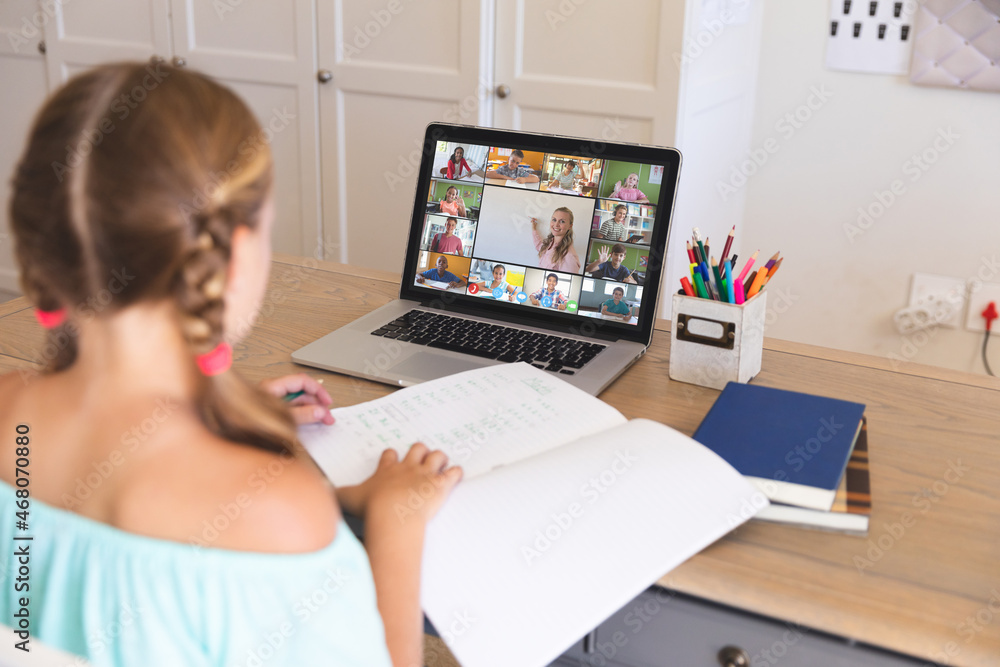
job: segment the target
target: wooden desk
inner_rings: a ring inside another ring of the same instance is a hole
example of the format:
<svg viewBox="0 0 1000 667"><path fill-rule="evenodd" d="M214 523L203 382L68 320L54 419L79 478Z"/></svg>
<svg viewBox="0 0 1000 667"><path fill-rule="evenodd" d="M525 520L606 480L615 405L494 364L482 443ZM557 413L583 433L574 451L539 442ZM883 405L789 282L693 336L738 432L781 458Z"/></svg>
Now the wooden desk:
<svg viewBox="0 0 1000 667"><path fill-rule="evenodd" d="M886 359L767 339L758 384L822 394L867 403L874 510L867 539L756 522L745 525L661 578L660 584L692 595L927 659L963 666L997 665L1000 654L1000 380L911 364L894 365ZM236 350L237 367L251 380L305 370L289 361L289 352L395 298L398 292L398 275L277 255L258 326ZM651 417L691 434L719 392L668 380L669 324L661 321L648 354L601 396L630 418ZM23 298L0 305L0 372L39 366L42 333ZM352 404L385 395L391 387L306 368L311 375L327 377L326 386L338 404Z"/></svg>

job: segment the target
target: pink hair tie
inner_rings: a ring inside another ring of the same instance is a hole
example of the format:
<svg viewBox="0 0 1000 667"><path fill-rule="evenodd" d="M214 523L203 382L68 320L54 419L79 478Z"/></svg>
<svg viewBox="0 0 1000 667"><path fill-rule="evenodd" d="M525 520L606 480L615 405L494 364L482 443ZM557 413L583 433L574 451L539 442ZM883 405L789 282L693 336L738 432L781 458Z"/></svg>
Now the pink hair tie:
<svg viewBox="0 0 1000 667"><path fill-rule="evenodd" d="M51 311L46 311L39 309L35 309L34 313L37 320L42 327L46 329L52 329L58 327L65 321L67 313L65 308Z"/></svg>
<svg viewBox="0 0 1000 667"><path fill-rule="evenodd" d="M232 348L228 343L222 342L210 352L196 356L199 368L204 375L211 377L222 373L226 371L231 367L232 361Z"/></svg>

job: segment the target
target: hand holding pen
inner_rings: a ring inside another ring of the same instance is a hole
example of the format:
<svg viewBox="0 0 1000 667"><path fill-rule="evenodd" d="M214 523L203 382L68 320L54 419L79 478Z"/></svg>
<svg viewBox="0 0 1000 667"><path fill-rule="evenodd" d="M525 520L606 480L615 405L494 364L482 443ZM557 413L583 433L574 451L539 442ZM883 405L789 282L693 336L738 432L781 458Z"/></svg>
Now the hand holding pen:
<svg viewBox="0 0 1000 667"><path fill-rule="evenodd" d="M322 423L331 426L335 421L330 411L333 402L332 398L319 381L303 373L263 380L259 385L262 390L287 402L290 407L290 411L296 423L300 424Z"/></svg>

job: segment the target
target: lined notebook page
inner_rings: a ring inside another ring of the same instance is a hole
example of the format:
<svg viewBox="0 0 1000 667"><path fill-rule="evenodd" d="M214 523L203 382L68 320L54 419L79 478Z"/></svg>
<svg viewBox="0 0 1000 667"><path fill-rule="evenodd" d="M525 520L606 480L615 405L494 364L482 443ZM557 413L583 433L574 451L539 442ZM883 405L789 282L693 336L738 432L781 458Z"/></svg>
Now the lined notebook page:
<svg viewBox="0 0 1000 667"><path fill-rule="evenodd" d="M446 452L451 463L463 466L464 479L469 480L496 467L514 462L595 432L626 423L625 418L611 406L544 371L522 362L476 369L402 389L380 399L331 411L337 421L333 426L311 425L299 428L299 438L325 474L338 486L358 484L374 472L381 452L390 447L403 456L414 442L423 441L428 447Z"/></svg>
<svg viewBox="0 0 1000 667"><path fill-rule="evenodd" d="M461 664L475 667L547 664L663 575L749 518L754 487L712 451L673 429L651 421L635 420L460 484L428 527L422 574L422 606Z"/></svg>

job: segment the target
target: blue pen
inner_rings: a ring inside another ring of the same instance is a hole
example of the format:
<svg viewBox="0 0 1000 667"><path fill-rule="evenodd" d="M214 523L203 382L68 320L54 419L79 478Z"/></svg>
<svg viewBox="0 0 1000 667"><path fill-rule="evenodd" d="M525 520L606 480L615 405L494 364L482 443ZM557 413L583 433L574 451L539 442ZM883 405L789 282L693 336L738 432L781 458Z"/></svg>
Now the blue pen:
<svg viewBox="0 0 1000 667"><path fill-rule="evenodd" d="M719 300L716 286L713 283L707 263L703 261L700 266L700 269L703 275L707 290L710 296L714 300Z"/></svg>

